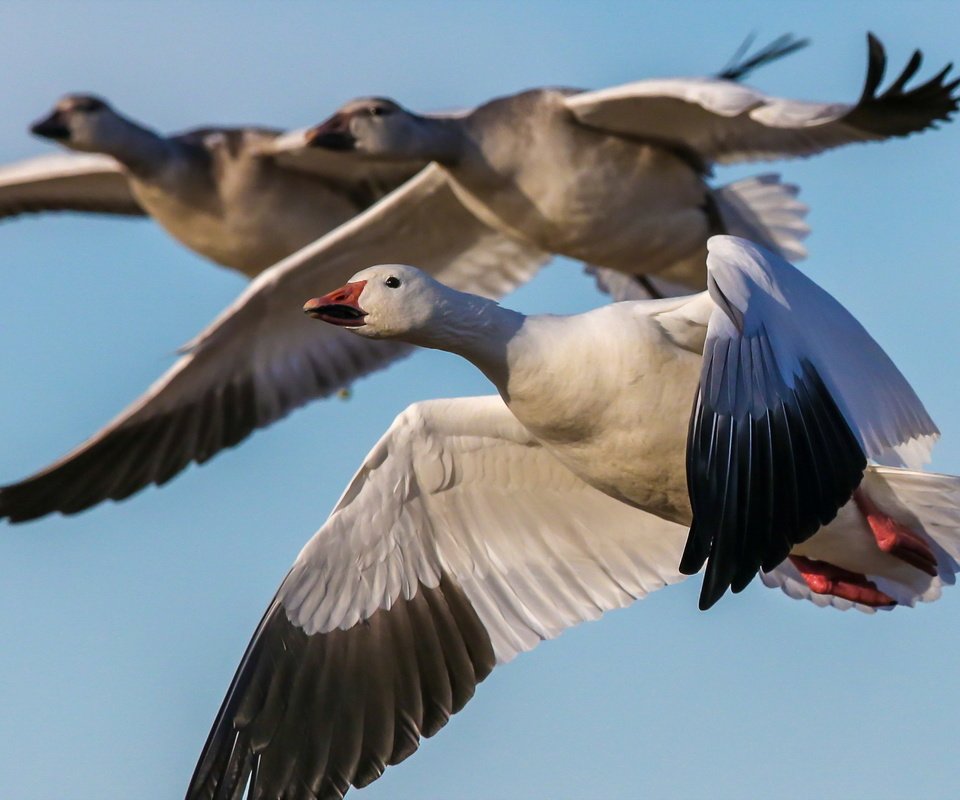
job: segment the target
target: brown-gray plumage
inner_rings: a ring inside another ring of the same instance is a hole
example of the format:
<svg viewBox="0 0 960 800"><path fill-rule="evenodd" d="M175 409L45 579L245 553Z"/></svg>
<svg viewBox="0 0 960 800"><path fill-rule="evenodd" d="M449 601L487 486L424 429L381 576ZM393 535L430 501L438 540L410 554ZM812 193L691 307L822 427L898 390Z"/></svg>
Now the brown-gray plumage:
<svg viewBox="0 0 960 800"><path fill-rule="evenodd" d="M75 211L150 216L178 241L215 262L253 276L357 214L414 175L424 164L372 165L367 168L334 156L297 158L298 131L288 133L265 127L203 127L166 137L123 116L97 96L76 94L63 97L48 116L34 123L32 131L77 153L38 157L0 167L0 218L47 211Z"/></svg>

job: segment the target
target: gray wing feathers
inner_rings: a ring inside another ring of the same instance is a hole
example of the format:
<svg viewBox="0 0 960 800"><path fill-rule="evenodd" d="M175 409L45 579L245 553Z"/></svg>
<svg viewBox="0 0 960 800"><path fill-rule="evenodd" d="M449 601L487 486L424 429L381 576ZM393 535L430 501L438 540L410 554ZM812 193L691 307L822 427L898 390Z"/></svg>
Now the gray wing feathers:
<svg viewBox="0 0 960 800"><path fill-rule="evenodd" d="M182 358L143 396L94 437L49 468L21 482L0 488L0 516L19 522L56 511L74 513L106 499L121 499L148 485L167 481L192 461L201 462L312 399L325 396L410 352L408 345L368 340L305 318L300 309L308 297L344 283L357 269L395 259L417 264L456 288L496 297L531 278L548 257L540 250L491 232L457 202L440 168L432 167L365 212L261 274L219 317L188 345Z"/></svg>
<svg viewBox="0 0 960 800"><path fill-rule="evenodd" d="M0 219L31 213L60 211L93 212L129 216L146 216L144 212L131 193L127 179L116 160L106 156L57 154L30 159L0 167Z"/></svg>
<svg viewBox="0 0 960 800"><path fill-rule="evenodd" d="M729 80L707 79L671 79L646 81L572 96L565 101L573 114L584 124L613 132L670 143L685 149L708 163L806 156L849 143L906 136L936 126L937 122L948 121L957 108L957 80L949 80L950 65L926 82L908 89L907 84L920 67L921 55L916 51L903 71L884 92L879 91L886 65L886 55L880 42L870 34L868 69L863 91L857 104L808 102L772 97Z"/></svg>
<svg viewBox="0 0 960 800"><path fill-rule="evenodd" d="M250 777L249 797L310 797L319 800L339 800L351 786L363 787L380 776L387 766L401 762L417 749L421 737L433 736L473 696L476 685L488 675L496 662L490 640L469 602L455 583L444 576L435 588L422 587L409 599L400 598L390 609L379 610L362 624L310 636L290 622L280 599L273 602L251 641L212 728L186 795L187 800L217 797L241 797Z"/></svg>
<svg viewBox="0 0 960 800"><path fill-rule="evenodd" d="M249 774L251 798L303 797L338 798L351 786L362 786L380 776L386 765L402 761L464 705L493 666L585 619L592 619L679 578L676 567L685 529L618 502L583 483L534 442L497 396L421 402L403 411L369 454L326 523L302 550L251 642L209 736L188 793L188 799L240 796Z"/></svg>
<svg viewBox="0 0 960 800"><path fill-rule="evenodd" d="M353 380L411 352L408 346L390 342L369 342L339 331L318 331L315 348L275 359L265 375L253 359L234 372L218 371L219 379L205 375L205 368L217 371L217 364L204 364L206 354L187 355L147 393L96 435L46 469L18 483L0 487L0 517L19 522L56 512L72 515L106 499L121 500L151 484L163 485L192 462L203 463L222 450L236 445L256 429L272 423L312 399L329 395ZM297 317L297 321L317 329L316 323Z"/></svg>

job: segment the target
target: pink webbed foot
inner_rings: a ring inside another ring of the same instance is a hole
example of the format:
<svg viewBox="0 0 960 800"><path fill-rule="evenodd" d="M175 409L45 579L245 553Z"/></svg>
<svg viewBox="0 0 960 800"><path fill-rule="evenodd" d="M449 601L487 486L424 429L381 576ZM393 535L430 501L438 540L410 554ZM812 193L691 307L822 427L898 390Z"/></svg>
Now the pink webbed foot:
<svg viewBox="0 0 960 800"><path fill-rule="evenodd" d="M800 573L807 586L815 593L834 596L871 607L880 607L896 605L896 601L876 587L875 583L862 574L852 572L826 562L810 559L800 556L790 556L790 560Z"/></svg>
<svg viewBox="0 0 960 800"><path fill-rule="evenodd" d="M938 574L936 557L929 546L923 539L903 525L880 511L864 492L859 489L854 492L854 499L858 508L865 518L880 550L894 556L933 577Z"/></svg>

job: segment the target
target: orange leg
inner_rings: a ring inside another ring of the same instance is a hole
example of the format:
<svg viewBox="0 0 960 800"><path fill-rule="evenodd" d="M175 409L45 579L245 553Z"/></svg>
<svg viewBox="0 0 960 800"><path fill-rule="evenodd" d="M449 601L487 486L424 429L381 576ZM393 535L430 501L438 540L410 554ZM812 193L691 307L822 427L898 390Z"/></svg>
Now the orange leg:
<svg viewBox="0 0 960 800"><path fill-rule="evenodd" d="M897 521L881 512L862 490L857 489L853 496L858 508L865 518L880 550L898 558L933 577L938 574L936 557L926 541Z"/></svg>
<svg viewBox="0 0 960 800"><path fill-rule="evenodd" d="M790 560L797 569L808 586L815 593L834 596L865 605L875 607L896 605L896 601L888 595L878 589L875 584L862 574L852 572L828 563L799 556L790 556Z"/></svg>

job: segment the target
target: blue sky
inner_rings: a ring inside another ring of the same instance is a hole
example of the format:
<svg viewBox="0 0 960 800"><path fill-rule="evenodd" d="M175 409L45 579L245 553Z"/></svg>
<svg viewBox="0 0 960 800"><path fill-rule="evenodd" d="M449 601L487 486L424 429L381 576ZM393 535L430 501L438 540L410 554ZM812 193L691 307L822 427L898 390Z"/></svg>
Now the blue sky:
<svg viewBox="0 0 960 800"><path fill-rule="evenodd" d="M465 710L413 757L356 797L374 798L876 796L954 797L960 592L949 589L936 605L871 617L820 610L756 585L705 614L696 611L697 581L692 581L571 631L492 674ZM0 796L31 800L139 798L161 800L181 795L231 676L263 609L302 544L322 522L356 466L396 413L416 399L490 392L481 376L449 355L425 353L356 385L352 399L315 404L171 484L80 515L0 528ZM763 41L786 31L813 38L812 47L755 75L751 83L772 93L821 100L854 100L864 79L866 30L884 39L895 71L921 46L928 75L960 54L960 15L954 2L840 2L651 3L2 3L0 161L50 151L24 129L65 91L92 90L160 130L212 123L310 124L354 95L377 93L419 109L454 108L544 83L596 87L652 77L715 72L751 30ZM241 290L242 280L185 251L150 223L51 216L0 224L0 482L22 477L73 447L137 395L170 363L171 354ZM807 161L719 170L717 183L772 169L802 186L814 231L804 269L854 311L904 370L944 432L932 467L960 473L960 426L956 412L960 253L960 129L956 125L907 141L847 148ZM563 261L506 302L525 311L575 312L604 302L574 264Z"/></svg>

